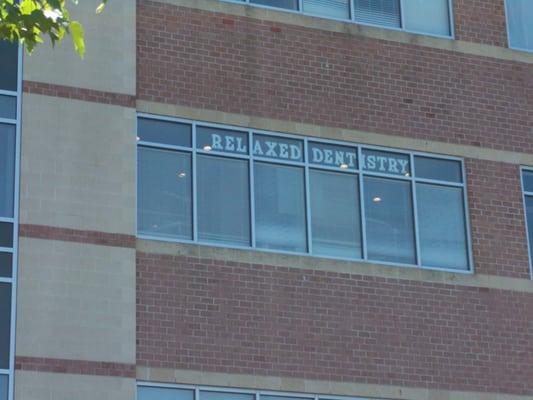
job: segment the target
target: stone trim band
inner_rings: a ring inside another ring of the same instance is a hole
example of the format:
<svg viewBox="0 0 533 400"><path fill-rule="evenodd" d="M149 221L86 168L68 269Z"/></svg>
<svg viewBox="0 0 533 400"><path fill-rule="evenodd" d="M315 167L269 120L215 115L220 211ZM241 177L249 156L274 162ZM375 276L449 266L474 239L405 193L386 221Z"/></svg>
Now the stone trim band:
<svg viewBox="0 0 533 400"><path fill-rule="evenodd" d="M133 364L93 361L58 359L37 357L17 356L15 360L15 370L47 372L71 374L90 375L118 377L135 378L136 374L136 366Z"/></svg>

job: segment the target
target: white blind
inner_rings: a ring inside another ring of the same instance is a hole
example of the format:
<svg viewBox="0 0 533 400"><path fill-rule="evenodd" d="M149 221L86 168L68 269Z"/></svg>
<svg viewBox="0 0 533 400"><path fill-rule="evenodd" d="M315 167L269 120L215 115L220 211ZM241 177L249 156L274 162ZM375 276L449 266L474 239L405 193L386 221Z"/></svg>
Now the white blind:
<svg viewBox="0 0 533 400"><path fill-rule="evenodd" d="M335 18L344 19L349 19L349 9L348 0L303 0L303 12L316 15Z"/></svg>
<svg viewBox="0 0 533 400"><path fill-rule="evenodd" d="M362 22L384 26L401 27L400 10L400 0L354 0L355 11L355 19Z"/></svg>

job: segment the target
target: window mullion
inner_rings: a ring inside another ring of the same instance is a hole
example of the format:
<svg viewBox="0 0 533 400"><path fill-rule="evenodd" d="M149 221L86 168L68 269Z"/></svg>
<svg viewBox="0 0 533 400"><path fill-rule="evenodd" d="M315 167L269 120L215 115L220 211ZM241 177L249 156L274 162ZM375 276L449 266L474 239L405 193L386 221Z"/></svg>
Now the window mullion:
<svg viewBox="0 0 533 400"><path fill-rule="evenodd" d="M400 0L400 11L399 9L400 17L400 28L404 30L405 30L405 25L404 14L403 9L404 11L404 1L406 0Z"/></svg>
<svg viewBox="0 0 533 400"><path fill-rule="evenodd" d="M367 250L366 231L365 205L365 200L363 179L362 152L360 145L358 148L358 166L360 172L358 176L359 189L360 203L360 213L361 233L362 237L361 241L362 251L362 256L363 260L368 260Z"/></svg>
<svg viewBox="0 0 533 400"><path fill-rule="evenodd" d="M192 127L192 159L191 163L192 177L192 199L193 221L193 241L196 242L198 241L198 221L197 212L198 208L197 203L198 202L197 195L197 154L196 149L197 145L196 140L196 132L197 124L193 122Z"/></svg>
<svg viewBox="0 0 533 400"><path fill-rule="evenodd" d="M308 140L306 137L304 140L304 157L305 165L304 169L305 189L305 198L306 216L307 238L307 251L309 254L313 254L312 243L312 226L311 217L312 219L311 210L310 187L309 169L308 150Z"/></svg>
<svg viewBox="0 0 533 400"><path fill-rule="evenodd" d="M256 247L255 229L255 197L254 176L254 172L253 147L253 136L252 131L248 131L249 155L249 179L250 201L250 221L251 243L251 247L254 248Z"/></svg>
<svg viewBox="0 0 533 400"><path fill-rule="evenodd" d="M413 220L415 239L416 262L418 266L422 266L421 257L420 242L419 237L418 212L416 190L415 172L415 168L414 157L412 153L410 154L411 176L411 184L412 198L413 216L414 222Z"/></svg>

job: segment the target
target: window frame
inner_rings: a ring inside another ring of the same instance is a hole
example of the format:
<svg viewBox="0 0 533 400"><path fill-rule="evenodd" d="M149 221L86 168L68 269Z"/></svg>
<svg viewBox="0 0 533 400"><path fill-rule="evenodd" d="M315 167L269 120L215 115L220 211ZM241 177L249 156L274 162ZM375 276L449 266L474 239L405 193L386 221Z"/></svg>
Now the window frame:
<svg viewBox="0 0 533 400"><path fill-rule="evenodd" d="M221 1L236 4L244 5L278 11L285 12L318 18L356 24L366 26L391 30L395 31L427 36L444 39L455 40L454 4L452 0L447 0L448 6L448 11L450 35L442 35L406 29L402 27L405 26L404 15L402 11L404 0L400 0L400 28L383 25L369 23L356 20L354 10L354 5L353 0L349 0L349 18L345 19L318 15L301 11L303 8L303 0L298 0L298 9L294 10L254 3L249 0L219 0Z"/></svg>
<svg viewBox="0 0 533 400"><path fill-rule="evenodd" d="M136 155L139 147L148 147L192 152L192 204L193 232L192 239L165 238L136 230L137 237L143 239L203 245L208 246L295 255L301 256L404 267L468 274L473 274L474 270L466 175L463 158L458 157L372 145L308 136L291 134L187 119L137 112L137 121L141 118L191 124L192 144L191 148L180 146L167 145L137 140ZM250 216L250 227L251 231L250 246L231 245L200 241L198 235L196 154L208 154L249 160ZM301 167L304 171L304 184L307 252L296 252L256 247L255 234L254 165L254 161ZM359 204L362 253L362 259L320 255L312 253L312 229L310 200L310 169L315 169L357 175L359 183ZM372 260L368 258L366 236L366 220L364 208L364 176L370 176L402 180L410 183L411 189L414 233L413 231L416 264ZM462 188L463 194L464 220L468 269L445 268L421 265L421 257L417 211L416 186L418 182ZM213 152L197 149L196 136L197 126L225 129L248 134L248 155L220 152ZM252 149L254 134L265 135L302 141L302 161L293 161L254 156ZM352 147L357 153L358 164L356 169L342 169L310 163L308 159L309 142ZM404 176L363 170L360 163L364 149L391 152L409 157L410 175ZM455 161L461 164L461 183L416 177L414 160L416 156ZM136 185L138 185L138 169L136 169Z"/></svg>
<svg viewBox="0 0 533 400"><path fill-rule="evenodd" d="M520 182L522 193L523 208L525 225L526 235L526 242L528 253L529 262L530 268L530 276L533 280L533 249L530 245L530 240L533 240L533 227L528 226L527 216L526 197L530 198L529 197L533 198L533 191L526 191L524 184L524 172L529 172L533 173L533 167L520 166Z"/></svg>
<svg viewBox="0 0 533 400"><path fill-rule="evenodd" d="M533 48L529 49L527 48L515 47L511 45L511 39L510 30L509 17L508 4L509 0L504 0L504 10L506 26L507 42L508 48L513 50L530 53L533 53Z"/></svg>
<svg viewBox="0 0 533 400"><path fill-rule="evenodd" d="M261 396L276 396L292 398L304 398L308 400L377 400L377 399L365 397L353 396L322 395L315 392L311 393L293 392L270 390L252 389L248 389L228 387L210 386L189 384L167 383L144 381L140 380L136 382L136 395L139 387L153 388L190 390L194 392L194 400L201 400L200 392L210 392L229 393L253 395L254 400L261 400Z"/></svg>
<svg viewBox="0 0 533 400"><path fill-rule="evenodd" d="M0 251L12 254L12 273L11 277L0 277L0 283L6 283L11 285L11 299L10 342L9 369L0 369L0 375L8 376L8 400L13 400L14 396L15 345L16 335L15 336L16 322L16 312L18 265L19 197L20 180L21 114L22 90L22 71L23 47L19 45L17 55L17 91L12 91L0 89L0 95L12 97L16 97L16 115L14 119L10 118L0 118L0 123L2 123L15 126L15 149L14 188L13 217L4 217L0 216L0 222L7 222L13 224L13 243L12 247L0 247Z"/></svg>

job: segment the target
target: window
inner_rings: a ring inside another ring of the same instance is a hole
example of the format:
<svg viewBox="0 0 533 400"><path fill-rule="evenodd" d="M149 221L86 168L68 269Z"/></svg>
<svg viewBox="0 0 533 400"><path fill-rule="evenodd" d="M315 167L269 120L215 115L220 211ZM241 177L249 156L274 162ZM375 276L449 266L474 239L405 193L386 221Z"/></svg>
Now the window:
<svg viewBox="0 0 533 400"><path fill-rule="evenodd" d="M367 399L350 397L335 397L312 394L280 393L270 391L266 392L231 388L199 387L180 385L161 385L146 383L138 383L137 390L137 400L326 400L330 399L345 400L371 400Z"/></svg>
<svg viewBox="0 0 533 400"><path fill-rule="evenodd" d="M249 3L276 8L287 9L321 17L348 20L354 22L403 30L411 32L448 37L452 37L452 25L451 0L241 0ZM525 2L530 0L522 0Z"/></svg>
<svg viewBox="0 0 533 400"><path fill-rule="evenodd" d="M8 43L0 40L0 204L0 400L12 399L14 358L13 349L14 333L13 314L15 310L14 302L16 297L16 261L17 255L15 239L17 228L17 211L16 207L17 179L17 130L19 126L19 111L20 81L18 60L19 56L19 45Z"/></svg>
<svg viewBox="0 0 533 400"><path fill-rule="evenodd" d="M251 248L328 257L467 271L471 266L462 160L374 148L331 141L218 126L145 116L139 116L138 133L138 232L141 237L216 244L232 247Z"/></svg>
<svg viewBox="0 0 533 400"><path fill-rule="evenodd" d="M522 172L522 185L524 193L524 199L526 219L526 225L529 251L530 255L530 261L532 268L532 278L533 276L533 170L528 170L524 169Z"/></svg>
<svg viewBox="0 0 533 400"><path fill-rule="evenodd" d="M530 0L506 0L506 7L509 47L516 49L523 50L533 51L533 24L530 22L533 21L533 2Z"/></svg>

